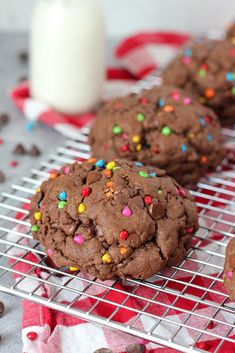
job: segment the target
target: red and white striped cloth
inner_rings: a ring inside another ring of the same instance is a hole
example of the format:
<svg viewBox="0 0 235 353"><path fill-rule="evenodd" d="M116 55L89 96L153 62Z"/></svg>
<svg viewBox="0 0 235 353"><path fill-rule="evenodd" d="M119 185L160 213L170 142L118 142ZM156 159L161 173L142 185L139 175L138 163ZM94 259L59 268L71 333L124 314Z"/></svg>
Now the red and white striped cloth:
<svg viewBox="0 0 235 353"><path fill-rule="evenodd" d="M169 32L158 32L156 33L141 33L132 37L128 38L121 43L116 50L115 55L119 61L122 68L115 68L107 70L107 79L104 90L103 101L116 96L128 94L137 80L142 78L147 74L168 61L184 43L190 39L189 35ZM11 90L10 95L13 102L23 113L27 119L33 122L39 121L52 127L60 133L70 138L75 138L79 128L90 121L94 118L94 114L90 113L77 116L67 116L53 110L43 102L36 100L30 96L30 91L28 82L24 82Z"/></svg>

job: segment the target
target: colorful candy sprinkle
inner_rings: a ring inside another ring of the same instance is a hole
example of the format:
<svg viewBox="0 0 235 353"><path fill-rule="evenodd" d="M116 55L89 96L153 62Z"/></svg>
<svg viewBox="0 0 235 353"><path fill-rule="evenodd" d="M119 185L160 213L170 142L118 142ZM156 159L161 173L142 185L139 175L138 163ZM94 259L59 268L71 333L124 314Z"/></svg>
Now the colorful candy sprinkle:
<svg viewBox="0 0 235 353"><path fill-rule="evenodd" d="M231 279L233 275L233 273L234 272L230 271L228 273L228 278Z"/></svg>
<svg viewBox="0 0 235 353"><path fill-rule="evenodd" d="M125 217L129 217L133 214L132 213L131 209L127 206L125 206L122 210L122 215Z"/></svg>
<svg viewBox="0 0 235 353"><path fill-rule="evenodd" d="M168 126L166 126L162 128L161 133L166 136L167 136L171 135L172 131Z"/></svg>
<svg viewBox="0 0 235 353"><path fill-rule="evenodd" d="M143 106L144 105L148 104L148 99L146 97L142 97L140 98L140 102Z"/></svg>
<svg viewBox="0 0 235 353"><path fill-rule="evenodd" d="M152 177L156 177L158 175L154 172L148 174L150 175L148 176Z"/></svg>
<svg viewBox="0 0 235 353"><path fill-rule="evenodd" d="M112 173L110 170L105 170L104 173L106 177L111 177Z"/></svg>
<svg viewBox="0 0 235 353"><path fill-rule="evenodd" d="M192 98L186 97L183 99L183 103L186 105L187 105L191 104L192 100L190 99Z"/></svg>
<svg viewBox="0 0 235 353"><path fill-rule="evenodd" d="M74 242L80 245L83 245L85 240L84 239L83 235L79 234L76 234L74 237Z"/></svg>
<svg viewBox="0 0 235 353"><path fill-rule="evenodd" d="M206 71L205 69L201 68L200 68L198 72L199 76L201 77L205 77L207 72Z"/></svg>
<svg viewBox="0 0 235 353"><path fill-rule="evenodd" d="M147 178L149 177L149 174L147 172L143 171L139 171L139 175L142 177Z"/></svg>
<svg viewBox="0 0 235 353"><path fill-rule="evenodd" d="M80 203L78 207L78 212L81 214L85 212L86 208L86 207L84 203Z"/></svg>
<svg viewBox="0 0 235 353"><path fill-rule="evenodd" d="M128 248L124 247L122 247L120 248L120 252L123 256L128 250Z"/></svg>
<svg viewBox="0 0 235 353"><path fill-rule="evenodd" d="M36 191L36 193L40 193L41 189L40 191L40 188L37 188Z"/></svg>
<svg viewBox="0 0 235 353"><path fill-rule="evenodd" d="M213 140L213 136L210 134L208 134L207 138L208 142L211 142Z"/></svg>
<svg viewBox="0 0 235 353"><path fill-rule="evenodd" d="M112 171L114 167L115 169L116 163L114 161L109 162L106 166L107 171L108 170L111 170Z"/></svg>
<svg viewBox="0 0 235 353"><path fill-rule="evenodd" d="M136 165L134 166L141 167L144 165L140 162L135 162L134 164Z"/></svg>
<svg viewBox="0 0 235 353"><path fill-rule="evenodd" d="M140 136L138 135L136 135L132 137L132 141L135 143L139 143L141 140Z"/></svg>
<svg viewBox="0 0 235 353"><path fill-rule="evenodd" d="M201 164L206 164L208 161L208 157L206 156L201 156L200 161Z"/></svg>
<svg viewBox="0 0 235 353"><path fill-rule="evenodd" d="M79 270L77 267L69 267L69 269L71 272L75 272Z"/></svg>
<svg viewBox="0 0 235 353"><path fill-rule="evenodd" d="M64 173L67 175L71 174L70 173L70 167L68 166L67 165L64 169Z"/></svg>
<svg viewBox="0 0 235 353"><path fill-rule="evenodd" d="M123 137L121 138L125 140L128 139L128 134L127 133L123 133L121 137Z"/></svg>
<svg viewBox="0 0 235 353"><path fill-rule="evenodd" d="M31 229L33 232L38 232L39 230L39 226L37 225L33 225Z"/></svg>
<svg viewBox="0 0 235 353"><path fill-rule="evenodd" d="M129 148L128 145L122 145L124 146L120 146L122 147L120 148L122 152L124 152L128 151Z"/></svg>
<svg viewBox="0 0 235 353"><path fill-rule="evenodd" d="M112 130L113 133L117 135L118 135L122 132L122 128L118 125L115 125Z"/></svg>
<svg viewBox="0 0 235 353"><path fill-rule="evenodd" d="M27 338L32 341L36 340L38 336L39 335L35 332L32 331L27 333Z"/></svg>
<svg viewBox="0 0 235 353"><path fill-rule="evenodd" d="M128 231L124 230L122 231L121 231L119 236L121 240L126 240L127 239L129 235Z"/></svg>
<svg viewBox="0 0 235 353"><path fill-rule="evenodd" d="M59 174L55 171L51 171L50 174L50 178L53 179L57 177L58 175Z"/></svg>
<svg viewBox="0 0 235 353"><path fill-rule="evenodd" d="M35 212L34 214L34 218L38 221L40 221L42 217L42 216L41 212Z"/></svg>
<svg viewBox="0 0 235 353"><path fill-rule="evenodd" d="M140 113L138 113L137 116L137 121L141 122L144 121L145 117L144 114Z"/></svg>
<svg viewBox="0 0 235 353"><path fill-rule="evenodd" d="M226 79L227 81L231 81L235 80L235 74L232 72L227 72L226 75Z"/></svg>
<svg viewBox="0 0 235 353"><path fill-rule="evenodd" d="M63 209L67 204L67 202L65 201L60 201L58 204L58 208L61 209Z"/></svg>
<svg viewBox="0 0 235 353"><path fill-rule="evenodd" d="M64 191L62 191L59 195L58 197L60 201L65 201L67 198L67 193Z"/></svg>
<svg viewBox="0 0 235 353"><path fill-rule="evenodd" d="M206 126L206 119L203 117L200 118L200 123L202 126Z"/></svg>
<svg viewBox="0 0 235 353"><path fill-rule="evenodd" d="M105 161L103 160L98 160L95 164L97 167L101 168L105 168Z"/></svg>
<svg viewBox="0 0 235 353"><path fill-rule="evenodd" d="M176 91L172 93L172 96L173 100L178 101L180 99L180 95L179 92Z"/></svg>
<svg viewBox="0 0 235 353"><path fill-rule="evenodd" d="M88 161L88 162L93 164L96 163L97 159L95 158L90 158Z"/></svg>
<svg viewBox="0 0 235 353"><path fill-rule="evenodd" d="M188 149L186 144L182 144L181 146L181 150L182 152L186 152L187 150Z"/></svg>
<svg viewBox="0 0 235 353"><path fill-rule="evenodd" d="M103 264L104 263L108 263L106 264L111 263L112 260L110 255L107 253L105 253L102 257Z"/></svg>
<svg viewBox="0 0 235 353"><path fill-rule="evenodd" d="M157 194L161 194L162 192L161 188L160 190L159 188L157 191Z"/></svg>
<svg viewBox="0 0 235 353"><path fill-rule="evenodd" d="M192 55L192 49L188 47L184 49L183 55L187 57L193 56Z"/></svg>
<svg viewBox="0 0 235 353"><path fill-rule="evenodd" d="M235 87L232 87L231 90L231 92L234 96L235 94Z"/></svg>
<svg viewBox="0 0 235 353"><path fill-rule="evenodd" d="M158 102L158 106L160 107L164 107L165 105L165 100L162 98L160 98Z"/></svg>
<svg viewBox="0 0 235 353"><path fill-rule="evenodd" d="M189 232L189 234L193 233L193 227L191 227L186 230L188 234Z"/></svg>
<svg viewBox="0 0 235 353"><path fill-rule="evenodd" d="M192 60L191 61L191 57L184 56L182 59L183 64L188 65L190 64Z"/></svg>
<svg viewBox="0 0 235 353"><path fill-rule="evenodd" d="M140 152L142 149L142 144L138 144L136 147L136 151Z"/></svg>
<svg viewBox="0 0 235 353"><path fill-rule="evenodd" d="M145 196L144 199L145 204L147 205L151 204L152 200L153 199L149 196Z"/></svg>
<svg viewBox="0 0 235 353"><path fill-rule="evenodd" d="M47 255L51 257L53 254L53 250L49 248L47 251Z"/></svg>
<svg viewBox="0 0 235 353"><path fill-rule="evenodd" d="M91 191L92 191L90 187L83 187L81 191L81 195L84 197L88 197L91 193Z"/></svg>
<svg viewBox="0 0 235 353"><path fill-rule="evenodd" d="M211 88L207 88L209 89L206 89L204 94L205 96L205 97L209 98L209 99L214 97L215 95L215 90Z"/></svg>
<svg viewBox="0 0 235 353"><path fill-rule="evenodd" d="M174 111L174 107L170 105L166 105L164 108L165 111L168 112L173 112Z"/></svg>
<svg viewBox="0 0 235 353"><path fill-rule="evenodd" d="M121 168L118 166L117 166L113 168L113 172L117 171L117 170Z"/></svg>
<svg viewBox="0 0 235 353"><path fill-rule="evenodd" d="M209 124L212 122L212 118L210 116L206 116L206 123Z"/></svg>

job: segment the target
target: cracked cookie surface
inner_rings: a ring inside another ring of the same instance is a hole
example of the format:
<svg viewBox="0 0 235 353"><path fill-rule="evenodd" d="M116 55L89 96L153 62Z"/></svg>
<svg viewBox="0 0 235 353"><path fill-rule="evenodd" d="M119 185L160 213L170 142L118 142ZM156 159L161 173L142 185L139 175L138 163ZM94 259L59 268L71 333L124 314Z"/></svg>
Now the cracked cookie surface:
<svg viewBox="0 0 235 353"><path fill-rule="evenodd" d="M124 278L148 278L168 265L175 264L183 258L191 244L192 237L198 228L198 222L197 209L192 197L189 193L170 177L166 176L164 171L151 167L145 167L139 162L129 162L121 160L114 160L108 163L103 160L97 160L93 158L87 162L73 164L64 167L50 179L44 182L32 198L30 213L33 235L45 246L47 253L58 267L68 266L78 268L103 280L110 279L118 276Z"/></svg>
<svg viewBox="0 0 235 353"><path fill-rule="evenodd" d="M227 290L230 296L231 300L235 301L235 238L232 238L229 242L226 248L226 253L224 269L224 283Z"/></svg>
<svg viewBox="0 0 235 353"><path fill-rule="evenodd" d="M152 165L163 169L183 186L197 181L202 175L216 167L224 157L224 150L221 142L220 125L217 117L212 110L199 104L183 90L169 86L161 86L145 91L138 95L133 94L126 97L114 100L105 104L100 110L97 118L93 123L89 139L94 157L109 159L114 158L125 158L131 160L137 160L146 165Z"/></svg>

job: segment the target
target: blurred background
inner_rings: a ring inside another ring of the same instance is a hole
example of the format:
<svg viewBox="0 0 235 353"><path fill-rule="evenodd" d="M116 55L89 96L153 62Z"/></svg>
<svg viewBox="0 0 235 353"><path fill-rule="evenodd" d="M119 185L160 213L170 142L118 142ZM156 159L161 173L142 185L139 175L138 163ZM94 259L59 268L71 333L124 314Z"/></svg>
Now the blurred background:
<svg viewBox="0 0 235 353"><path fill-rule="evenodd" d="M213 28L221 29L234 19L235 15L235 0L138 0L101 0L102 5L105 12L109 36L120 38L128 34L145 29L175 29L183 31L190 31L194 33L198 33ZM0 0L0 30L21 31L28 31L31 13L37 0Z"/></svg>

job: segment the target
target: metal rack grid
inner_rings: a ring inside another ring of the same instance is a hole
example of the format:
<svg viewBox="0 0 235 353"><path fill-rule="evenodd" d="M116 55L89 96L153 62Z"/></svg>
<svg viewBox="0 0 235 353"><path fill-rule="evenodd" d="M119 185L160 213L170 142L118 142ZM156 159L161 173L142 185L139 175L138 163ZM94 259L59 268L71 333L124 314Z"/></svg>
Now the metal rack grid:
<svg viewBox="0 0 235 353"><path fill-rule="evenodd" d="M57 269L49 266L47 257L39 243L32 239L30 232L30 225L27 219L28 212L23 205L30 203L29 198L52 169L58 169L65 163L70 163L77 159L89 157L89 146L87 142L88 128L84 128L75 140L68 141L65 146L57 149L57 153L49 156L48 162L41 162L41 166L38 170L32 169L30 177L23 177L19 185L12 185L11 193L3 192L0 204L0 245L5 246L5 250L0 251L0 290L47 306L70 314L83 319L132 334L141 338L186 352L201 352L207 350L200 342L208 340L216 341L216 346L211 352L219 353L224 346L229 343L235 346L235 327L234 323L235 305L229 301L222 284L222 276L225 245L235 231L235 131L223 129L225 144L230 147L226 157L215 173L199 182L196 190L190 191L196 196L199 209L200 229L194 238L193 247L181 264L165 270L161 273L157 274L150 280L142 281L134 280L101 282L96 279L85 276L79 272L65 274L64 269ZM43 270L47 275L37 280L32 290L28 291L24 288L24 281L29 279L34 280L34 274L37 269ZM4 277L10 273L20 276L19 280L8 285L4 284ZM131 313L128 324L124 324L119 321L119 317L124 309ZM45 285L51 288L52 295L48 298L40 296L39 291ZM80 308L78 304L80 298L87 298L91 299L90 307L85 309ZM59 297L62 292L73 297L70 304L60 303ZM22 263L29 265L28 273L22 273L18 265ZM100 305L105 305L107 309L107 315L101 316L98 309ZM122 299L118 302L110 300L112 293L118 293ZM53 280L57 276L66 276L63 285ZM38 263L33 262L27 257L32 252L38 259ZM188 337L186 344L182 338L186 332ZM138 306L131 306L133 300L138 302ZM22 218L16 218L17 211L21 214ZM22 232L20 226L26 227L27 231ZM148 327L139 324L148 321ZM13 255L19 251L21 255ZM182 308L182 299L185 303Z"/></svg>

